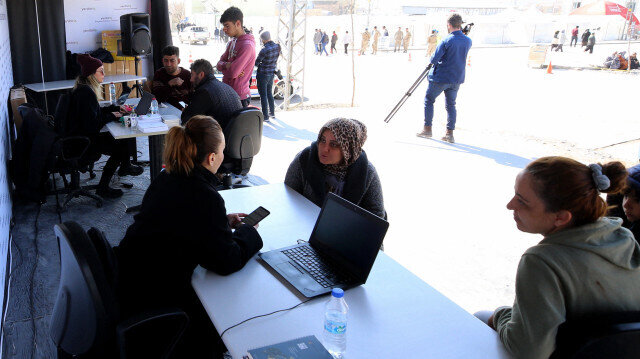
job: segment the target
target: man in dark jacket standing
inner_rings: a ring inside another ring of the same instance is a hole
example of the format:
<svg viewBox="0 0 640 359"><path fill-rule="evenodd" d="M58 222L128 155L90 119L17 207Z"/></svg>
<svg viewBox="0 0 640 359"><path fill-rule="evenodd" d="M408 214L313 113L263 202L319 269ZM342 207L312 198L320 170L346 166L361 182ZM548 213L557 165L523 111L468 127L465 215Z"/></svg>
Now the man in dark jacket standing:
<svg viewBox="0 0 640 359"><path fill-rule="evenodd" d="M239 96L234 89L216 79L213 73L213 68L210 62L203 59L198 59L191 66L191 80L192 86L195 90L191 102L182 113L181 118L181 122L183 125L192 117L196 115L205 115L213 117L220 125L224 129L230 119L235 113L243 108Z"/></svg>
<svg viewBox="0 0 640 359"><path fill-rule="evenodd" d="M443 92L445 93L446 107L448 116L447 121L447 131L442 140L450 143L454 143L453 132L455 128L457 114L455 106L458 91L465 78L465 70L467 54L472 45L471 39L462 33L461 29L462 23L462 19L460 15L456 13L449 17L447 24L449 34L437 47L435 52L431 58L432 67L428 75L429 83L425 98L425 115L423 131L417 134L418 137L428 138L432 137L432 123L434 112L434 103L437 97Z"/></svg>
<svg viewBox="0 0 640 359"><path fill-rule="evenodd" d="M280 52L280 46L272 41L270 35L270 31L264 31L259 35L264 46L257 57L255 65L257 68L256 76L258 91L260 96L262 112L263 112L264 120L268 122L270 117L274 117L275 105L273 95L273 84L274 74Z"/></svg>
<svg viewBox="0 0 640 359"><path fill-rule="evenodd" d="M331 54L333 54L334 50L337 52L336 45L338 39L337 35L335 31L334 30L331 39Z"/></svg>

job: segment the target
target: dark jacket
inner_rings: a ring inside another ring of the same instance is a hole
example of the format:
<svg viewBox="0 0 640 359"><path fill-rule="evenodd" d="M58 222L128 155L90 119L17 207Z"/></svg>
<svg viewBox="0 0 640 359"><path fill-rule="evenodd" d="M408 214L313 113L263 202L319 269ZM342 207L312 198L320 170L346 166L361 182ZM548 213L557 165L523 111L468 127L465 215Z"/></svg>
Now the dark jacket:
<svg viewBox="0 0 640 359"><path fill-rule="evenodd" d="M174 106L174 107L182 109L182 106L179 102L181 101L188 105L191 92L191 84L190 79L191 75L190 71L180 67L180 73L177 75L170 75L164 67L157 70L154 75L151 87L151 91L156 98L158 102L166 102ZM168 83L175 78L180 78L184 83L180 86L172 86Z"/></svg>
<svg viewBox="0 0 640 359"><path fill-rule="evenodd" d="M72 91L69 106L65 132L62 136L88 136L93 141L98 135L100 131L108 122L116 120L115 116L111 113L119 111L119 106L114 106L100 107L98 100L96 95L90 87L86 85L80 85Z"/></svg>
<svg viewBox="0 0 640 359"><path fill-rule="evenodd" d="M255 228L244 224L233 232L228 223L224 201L214 187L219 183L214 175L198 164L190 176L162 172L150 185L144 196L140 213L134 217L134 222L128 229L124 238L115 250L119 263L119 278L121 298L124 307L129 309L143 307L170 305L180 306L184 293L191 292L190 282L193 270L199 265L220 275L228 275L241 269L262 246L262 240Z"/></svg>
<svg viewBox="0 0 640 359"><path fill-rule="evenodd" d="M243 108L238 95L232 87L216 79L213 74L209 74L196 88L190 103L183 111L181 117L181 122L183 125L192 117L196 115L205 115L213 117L221 126L223 130L230 119L235 113Z"/></svg>
<svg viewBox="0 0 640 359"><path fill-rule="evenodd" d="M358 159L348 168L341 197L381 217L386 218L380 181L374 166L368 160L366 154L363 150ZM285 179L285 184L298 192L317 205L322 206L327 195L328 191L325 181L325 173L321 164L318 159L317 142L313 142L310 146L302 151L295 157L288 170Z"/></svg>

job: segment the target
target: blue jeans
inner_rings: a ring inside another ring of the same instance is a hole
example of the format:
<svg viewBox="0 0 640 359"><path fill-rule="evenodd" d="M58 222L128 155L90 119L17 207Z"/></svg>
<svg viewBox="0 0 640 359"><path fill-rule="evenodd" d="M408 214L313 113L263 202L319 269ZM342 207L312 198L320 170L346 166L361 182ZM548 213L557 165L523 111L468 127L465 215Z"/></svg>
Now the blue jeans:
<svg viewBox="0 0 640 359"><path fill-rule="evenodd" d="M323 55L322 54L323 51L328 57L328 54L326 48L326 43L322 43L321 45L321 49L319 55Z"/></svg>
<svg viewBox="0 0 640 359"><path fill-rule="evenodd" d="M434 111L434 103L437 97L444 91L446 103L447 117L447 130L455 130L456 118L457 114L455 106L457 95L460 85L461 84L450 84L430 82L429 83L425 98L425 105L424 109L425 115L425 126L432 126Z"/></svg>
<svg viewBox="0 0 640 359"><path fill-rule="evenodd" d="M265 120L268 120L270 114L273 115L275 109L273 93L273 84L274 74L261 74L256 74L258 92L259 92L261 104L261 107Z"/></svg>

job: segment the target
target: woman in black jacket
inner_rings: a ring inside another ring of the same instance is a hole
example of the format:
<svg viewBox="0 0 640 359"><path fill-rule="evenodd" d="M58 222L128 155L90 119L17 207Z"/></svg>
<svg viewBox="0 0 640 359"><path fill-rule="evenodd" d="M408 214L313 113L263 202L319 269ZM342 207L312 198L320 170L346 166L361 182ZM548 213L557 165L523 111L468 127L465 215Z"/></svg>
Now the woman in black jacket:
<svg viewBox="0 0 640 359"><path fill-rule="evenodd" d="M130 164L130 148L135 148L135 139L115 140L108 131L101 134L100 130L109 122L117 120L117 118L113 113L121 109L116 106L100 107L98 100L103 100L101 84L105 77L103 65L100 60L85 54L77 55L77 60L81 67L81 74L77 79L70 98L67 118L62 136L87 136L91 141L91 145L88 151L88 156L94 156L98 159L100 154L105 154L110 156L104 167L96 192L100 197L115 198L122 196L122 190L109 187L110 182L117 168L121 167L117 173L121 176L132 175L136 176L142 174L143 168Z"/></svg>
<svg viewBox="0 0 640 359"><path fill-rule="evenodd" d="M318 140L296 155L286 173L285 184L298 192L317 205L322 206L329 191L381 217L386 218L380 181L375 168L372 163L368 161L366 154L361 148L367 137L366 125L355 119L337 118L326 123L321 129L318 135Z"/></svg>
<svg viewBox="0 0 640 359"><path fill-rule="evenodd" d="M193 116L184 127L177 126L172 128L167 135L164 157L165 168L151 184L144 196L140 213L136 215L120 245L115 248L119 263L119 285L122 310L130 315L141 310L168 306L181 308L189 315L190 323L183 340L178 344L176 357L192 358L211 357L211 353L221 356L224 347L217 333L190 284L193 271L197 264L222 276L239 271L262 246L262 241L256 229L240 221L245 214L227 214L224 201L215 188L219 183L215 174L223 160L224 136L219 124L209 116Z"/></svg>

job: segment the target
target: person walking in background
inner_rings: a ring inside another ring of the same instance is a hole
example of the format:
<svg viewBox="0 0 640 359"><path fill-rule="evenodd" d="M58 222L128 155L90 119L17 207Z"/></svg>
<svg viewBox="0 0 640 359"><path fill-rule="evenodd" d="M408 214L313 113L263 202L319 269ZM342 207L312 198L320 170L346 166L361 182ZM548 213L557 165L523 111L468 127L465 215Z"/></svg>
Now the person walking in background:
<svg viewBox="0 0 640 359"><path fill-rule="evenodd" d="M559 39L559 31L555 31L552 41L551 47L550 50L552 51L556 49L558 45Z"/></svg>
<svg viewBox="0 0 640 359"><path fill-rule="evenodd" d="M329 41L329 38L325 31L320 33L322 33L321 42L321 49L320 54L321 56L323 51L328 57L328 52L326 51L326 47Z"/></svg>
<svg viewBox="0 0 640 359"><path fill-rule="evenodd" d="M368 28L365 28L365 30L362 34L362 42L361 46L360 55L364 55L366 54L366 50L368 46L371 36L368 30Z"/></svg>
<svg viewBox="0 0 640 359"><path fill-rule="evenodd" d="M573 46L575 47L577 44L578 40L579 26L576 26L572 31L572 36L571 38L570 47ZM575 44L574 42L575 40Z"/></svg>
<svg viewBox="0 0 640 359"><path fill-rule="evenodd" d="M587 29L582 35L581 39L582 43L581 47L582 46L583 47L587 46L588 40L591 34L589 29Z"/></svg>
<svg viewBox="0 0 640 359"><path fill-rule="evenodd" d="M403 53L407 53L410 42L411 36L412 36L408 28L406 28L406 32L404 35L403 41L404 49Z"/></svg>
<svg viewBox="0 0 640 359"><path fill-rule="evenodd" d="M386 30L386 26L383 26L382 36L387 37L389 36L389 33L387 29Z"/></svg>
<svg viewBox="0 0 640 359"><path fill-rule="evenodd" d="M337 53L336 45L338 38L338 37L335 31L334 30L331 39L331 49L330 49L331 54L333 54L335 49L336 53Z"/></svg>
<svg viewBox="0 0 640 359"><path fill-rule="evenodd" d="M395 33L394 38L395 43L394 46L394 53L397 51L399 51L402 43L403 37L404 36L402 31L400 27L398 27L398 31Z"/></svg>
<svg viewBox="0 0 640 359"><path fill-rule="evenodd" d="M472 40L461 32L462 20L460 14L454 13L447 21L448 36L438 45L434 54L430 60L432 67L428 75L428 88L426 93L424 110L425 114L423 131L417 134L418 137L427 138L432 137L432 124L434 113L434 102L443 91L445 96L447 115L447 131L442 140L454 144L453 132L455 128L457 113L455 105L458 91L465 78L466 61L468 52L472 45Z"/></svg>
<svg viewBox="0 0 640 359"><path fill-rule="evenodd" d="M231 86L238 94L242 102L243 107L248 107L251 98L249 87L256 56L255 49L255 39L252 34L245 32L243 25L243 14L239 8L235 7L229 7L221 16L220 21L223 25L223 31L229 36L234 39L228 44L217 65L217 69L223 73L223 82Z"/></svg>
<svg viewBox="0 0 640 359"><path fill-rule="evenodd" d="M436 29L432 30L431 34L428 38L428 42L427 40L428 45L426 57L431 57L435 51L438 42L437 31Z"/></svg>
<svg viewBox="0 0 640 359"><path fill-rule="evenodd" d="M372 55L373 55L377 54L378 44L379 38L381 34L377 29L377 26L374 26L373 34L372 51Z"/></svg>
<svg viewBox="0 0 640 359"><path fill-rule="evenodd" d="M344 49L344 53L347 54L348 54L348 50L349 46L352 42L352 37L351 35L347 30L343 39Z"/></svg>
<svg viewBox="0 0 640 359"><path fill-rule="evenodd" d="M559 35L558 43L555 51L557 52L558 51L563 52L563 45L566 40L566 37L565 30L562 30Z"/></svg>
<svg viewBox="0 0 640 359"><path fill-rule="evenodd" d="M280 45L273 42L269 31L263 31L260 35L261 42L264 46L257 57L255 65L257 68L256 76L258 91L259 92L264 121L269 122L269 118L275 116L275 108L273 94L273 80L278 58L281 50Z"/></svg>
<svg viewBox="0 0 640 359"><path fill-rule="evenodd" d="M321 49L320 45L321 47L322 34L320 30L321 29L315 29L315 33L313 39L315 47L315 51L314 54L319 54Z"/></svg>
<svg viewBox="0 0 640 359"><path fill-rule="evenodd" d="M590 35L588 39L588 43L584 51L584 52L589 51L591 55L593 52L594 46L596 41L595 36L595 32L591 32Z"/></svg>

